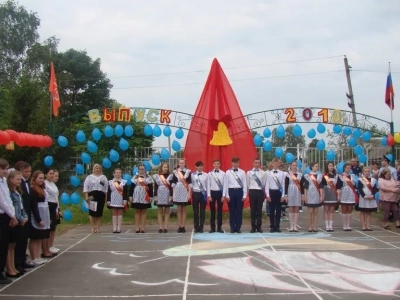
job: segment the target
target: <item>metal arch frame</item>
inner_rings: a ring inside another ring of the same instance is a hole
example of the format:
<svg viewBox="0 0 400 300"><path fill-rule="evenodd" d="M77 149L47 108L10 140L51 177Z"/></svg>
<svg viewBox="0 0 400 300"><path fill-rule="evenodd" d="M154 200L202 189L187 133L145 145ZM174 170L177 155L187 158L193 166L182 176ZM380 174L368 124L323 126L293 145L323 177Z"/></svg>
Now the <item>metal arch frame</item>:
<svg viewBox="0 0 400 300"><path fill-rule="evenodd" d="M354 126L352 118L352 111L342 110L324 107L291 107L289 108L281 108L261 111L244 115L250 129L256 129L270 126L274 126L284 124L290 125L300 123L317 123L339 125L371 131L369 132L383 135L391 132L391 122L385 121L385 120L361 113L356 113L357 122L357 126ZM328 122L323 122L322 116L317 116L313 114L310 120L306 121L300 114L306 108L310 109L313 113L325 109L329 111ZM332 121L332 117L331 115L333 111L340 111L344 116L342 122L338 123ZM296 114L295 117L299 118L294 122L287 122L286 113L284 112L288 109L292 109ZM272 116L267 116L269 112L276 117L271 121ZM378 127L378 122L383 123Z"/></svg>

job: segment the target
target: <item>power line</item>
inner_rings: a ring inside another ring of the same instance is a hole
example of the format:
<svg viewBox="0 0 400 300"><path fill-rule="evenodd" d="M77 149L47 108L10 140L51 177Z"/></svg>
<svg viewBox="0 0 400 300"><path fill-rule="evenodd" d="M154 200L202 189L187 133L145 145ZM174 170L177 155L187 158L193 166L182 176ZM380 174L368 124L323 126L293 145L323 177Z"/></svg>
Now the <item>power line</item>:
<svg viewBox="0 0 400 300"><path fill-rule="evenodd" d="M297 63L304 62L320 60L336 58L344 56L342 55L335 55L337 56L332 56L315 58L298 60L295 60L279 62L260 64L250 65L246 65L230 67L224 67L224 70L235 69L247 68L267 66L283 64ZM158 73L148 74L144 74L134 75L120 76L106 77L109 79L132 78L144 77L163 76L173 75L184 74L198 73L209 72L209 69L203 69L199 70L188 71L174 72ZM80 78L62 79L58 81L75 81L93 79L101 79L98 77L86 77L84 78Z"/></svg>

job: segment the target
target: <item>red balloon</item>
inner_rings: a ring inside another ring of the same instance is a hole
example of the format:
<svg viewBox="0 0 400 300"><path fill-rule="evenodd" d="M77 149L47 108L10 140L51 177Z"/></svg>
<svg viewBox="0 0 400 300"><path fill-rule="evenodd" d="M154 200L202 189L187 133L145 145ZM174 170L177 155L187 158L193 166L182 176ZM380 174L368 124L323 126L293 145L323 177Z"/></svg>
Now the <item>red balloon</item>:
<svg viewBox="0 0 400 300"><path fill-rule="evenodd" d="M43 135L35 135L36 143L35 141L35 146L38 147L45 147L46 143L46 142Z"/></svg>
<svg viewBox="0 0 400 300"><path fill-rule="evenodd" d="M5 138L3 134L5 132L1 131L0 132L0 143L1 145L5 145L6 143L5 142Z"/></svg>
<svg viewBox="0 0 400 300"><path fill-rule="evenodd" d="M15 141L16 145L21 146L19 147L24 146L26 145L26 139L24 134L22 133L18 133L18 135Z"/></svg>
<svg viewBox="0 0 400 300"><path fill-rule="evenodd" d="M5 145L6 145L11 142L12 138L11 140L11 137L8 132L4 131L2 132L3 136L3 141Z"/></svg>
<svg viewBox="0 0 400 300"><path fill-rule="evenodd" d="M11 141L15 141L17 139L18 133L16 131L9 129L4 131L6 132L10 135L11 139Z"/></svg>
<svg viewBox="0 0 400 300"><path fill-rule="evenodd" d="M391 134L390 133L387 137L387 143L389 146L393 146L395 145L395 141L393 135Z"/></svg>
<svg viewBox="0 0 400 300"><path fill-rule="evenodd" d="M46 142L45 147L50 147L53 143L53 141L51 137L49 136L45 136L44 138Z"/></svg>

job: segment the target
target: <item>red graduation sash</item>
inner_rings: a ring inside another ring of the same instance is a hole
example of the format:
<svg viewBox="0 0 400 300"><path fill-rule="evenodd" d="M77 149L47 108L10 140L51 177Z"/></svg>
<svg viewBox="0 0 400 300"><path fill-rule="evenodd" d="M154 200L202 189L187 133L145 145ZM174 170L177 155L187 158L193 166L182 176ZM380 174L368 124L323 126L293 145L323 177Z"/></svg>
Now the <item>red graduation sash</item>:
<svg viewBox="0 0 400 300"><path fill-rule="evenodd" d="M170 186L165 177L163 176L165 175L159 175L159 177L166 188L169 189L170 187Z"/></svg>
<svg viewBox="0 0 400 300"><path fill-rule="evenodd" d="M146 202L150 202L149 189L144 180L139 176L138 179L139 184L145 189L146 193L145 200Z"/></svg>
<svg viewBox="0 0 400 300"><path fill-rule="evenodd" d="M113 184L117 191L122 197L123 195L123 191L120 186L120 185L117 181L113 181Z"/></svg>
<svg viewBox="0 0 400 300"><path fill-rule="evenodd" d="M316 178L315 178L313 174L311 174L309 175L317 190L319 195L320 195L320 188Z"/></svg>
<svg viewBox="0 0 400 300"><path fill-rule="evenodd" d="M355 189L355 187L353 183L347 176L343 174L342 176L344 177L348 186L350 187L354 194L355 198L355 202L357 203L359 202L359 198L358 194Z"/></svg>
<svg viewBox="0 0 400 300"><path fill-rule="evenodd" d="M330 179L328 175L324 175L324 177L327 183L334 192L336 196L336 199L338 199L338 192L336 187Z"/></svg>
<svg viewBox="0 0 400 300"><path fill-rule="evenodd" d="M371 183L367 178L363 177L362 178L362 179L372 194L373 190Z"/></svg>
<svg viewBox="0 0 400 300"><path fill-rule="evenodd" d="M290 176L295 184L298 188L301 193L301 188L300 183L297 177L292 174L290 174Z"/></svg>
<svg viewBox="0 0 400 300"><path fill-rule="evenodd" d="M187 184L186 180L182 174L178 169L176 172L177 173L179 178L181 182L185 187L187 190L188 192L188 182Z"/></svg>

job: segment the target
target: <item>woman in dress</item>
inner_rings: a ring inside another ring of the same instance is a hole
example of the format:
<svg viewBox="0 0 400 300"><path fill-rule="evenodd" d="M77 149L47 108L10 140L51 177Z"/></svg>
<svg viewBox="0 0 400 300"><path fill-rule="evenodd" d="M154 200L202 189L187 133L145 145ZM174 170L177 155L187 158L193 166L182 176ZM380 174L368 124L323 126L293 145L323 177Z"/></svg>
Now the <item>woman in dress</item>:
<svg viewBox="0 0 400 300"><path fill-rule="evenodd" d="M190 205L191 195L191 171L186 168L186 163L185 159L180 159L178 163L178 167L173 171L173 176L171 181L171 185L173 188L173 203L177 205L178 227L179 225L178 233L182 233L186 232L185 228L186 218L186 206Z"/></svg>
<svg viewBox="0 0 400 300"><path fill-rule="evenodd" d="M132 204L131 206L135 209L135 221L136 233L145 233L145 228L147 216L147 209L151 207L151 199L153 196L153 181L152 177L147 174L143 164L138 166L138 174L132 178L132 182L129 195L130 195L129 200Z"/></svg>
<svg viewBox="0 0 400 300"><path fill-rule="evenodd" d="M299 210L302 204L302 200L304 200L304 177L302 173L298 172L298 166L296 161L293 161L290 165L290 169L285 180L285 201L288 203L289 211L290 228L289 231L292 232L298 232L297 227L299 216Z"/></svg>
<svg viewBox="0 0 400 300"><path fill-rule="evenodd" d="M342 210L343 231L352 231L350 226L351 220L351 214L354 206L358 201L358 194L356 188L357 184L355 176L356 175L350 174L351 168L350 164L346 163L343 168L345 172L338 178L336 187L338 191L338 196Z"/></svg>
<svg viewBox="0 0 400 300"><path fill-rule="evenodd" d="M371 221L371 212L377 211L377 206L375 198L375 194L378 192L377 185L377 180L371 177L371 171L369 167L363 167L363 175L359 178L358 187L358 192L360 196L359 202L360 218L362 226L362 231L373 231L370 227Z"/></svg>
<svg viewBox="0 0 400 300"><path fill-rule="evenodd" d="M92 174L86 177L83 190L85 199L87 203L89 210L89 218L92 229L91 228L91 233L100 233L101 218L103 214L103 211L108 190L108 181L106 177L102 173L102 166L96 163L93 167Z"/></svg>
<svg viewBox="0 0 400 300"><path fill-rule="evenodd" d="M57 223L59 219L59 191L54 181L54 177L55 171L47 167L44 171L45 178L45 183L46 199L48 203L51 223L50 226L50 238L43 241L42 246L42 252L45 251L54 254L59 253L60 249L53 247L54 240Z"/></svg>
<svg viewBox="0 0 400 300"><path fill-rule="evenodd" d="M334 166L334 162L328 162L325 168L325 172L322 179L321 183L321 187L324 191L324 198L323 202L324 210L324 217L326 229L327 232L332 232L334 231L333 227L333 223L335 208L338 203L338 192L336 188L337 181L338 179L338 175Z"/></svg>
<svg viewBox="0 0 400 300"><path fill-rule="evenodd" d="M36 265L42 264L46 261L39 257L39 254L42 242L50 237L50 214L47 201L46 200L45 184L44 183L45 178L42 171L35 171L31 179L30 193L31 207L30 230L30 235L29 250L31 255L32 263ZM44 249L45 250L42 254L42 258L51 258L52 254Z"/></svg>
<svg viewBox="0 0 400 300"><path fill-rule="evenodd" d="M399 183L395 179L391 178L391 169L384 169L381 173L380 177L378 181L378 185L380 197L384 212L384 229L390 230L389 222L390 212L392 212L394 219L396 223L396 228L400 228L399 213L397 204L397 200L399 188Z"/></svg>
<svg viewBox="0 0 400 300"><path fill-rule="evenodd" d="M126 180L122 179L122 171L120 168L116 168L113 173L114 177L113 179L109 181L108 187L107 200L107 204L110 209L111 207L112 215L113 233L121 233L121 228L123 217L123 211L126 205L127 205L127 201L129 197L129 189Z"/></svg>
<svg viewBox="0 0 400 300"><path fill-rule="evenodd" d="M168 163L162 163L157 174L153 176L155 184L154 189L154 201L158 208L158 215L159 233L168 233L168 226L170 215L170 208L173 204L173 191L170 182L173 176L170 172ZM163 213L165 217L164 226L163 224Z"/></svg>
<svg viewBox="0 0 400 300"><path fill-rule="evenodd" d="M322 204L323 198L324 200L323 189L319 187L322 180L322 174L317 174L319 167L318 163L314 162L310 164L311 169L310 173L304 176L305 180L304 187L304 192L305 198L304 196L305 203L308 208L308 232L317 232L318 214L318 209Z"/></svg>
<svg viewBox="0 0 400 300"><path fill-rule="evenodd" d="M28 220L28 217L24 210L21 196L22 192L20 187L22 176L19 171L13 170L8 174L7 181L10 192L10 196L15 210L15 215L18 221L18 225L10 228L9 241L6 268L6 277L16 278L21 276L25 272L18 271L15 265L15 247L16 243L22 241L22 228Z"/></svg>

